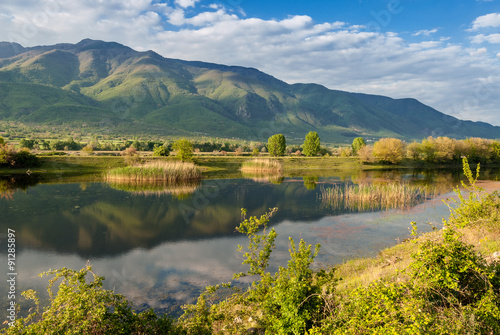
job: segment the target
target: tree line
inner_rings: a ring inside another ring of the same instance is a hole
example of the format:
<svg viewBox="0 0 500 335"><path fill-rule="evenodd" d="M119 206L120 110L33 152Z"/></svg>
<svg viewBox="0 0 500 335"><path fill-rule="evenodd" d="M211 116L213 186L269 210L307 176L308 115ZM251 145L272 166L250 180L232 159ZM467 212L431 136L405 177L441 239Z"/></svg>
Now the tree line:
<svg viewBox="0 0 500 335"><path fill-rule="evenodd" d="M434 137L430 136L420 142L414 141L410 143L406 143L399 139L393 138L383 138L371 145L366 145L362 140L354 139L352 146L352 154L360 157L362 161L367 163L376 162L395 164L399 164L405 159L416 162L439 164L451 163L455 162L460 163L463 157L467 157L471 162L500 162L500 142L494 140L479 138L470 138L462 140L453 139L446 137Z"/></svg>

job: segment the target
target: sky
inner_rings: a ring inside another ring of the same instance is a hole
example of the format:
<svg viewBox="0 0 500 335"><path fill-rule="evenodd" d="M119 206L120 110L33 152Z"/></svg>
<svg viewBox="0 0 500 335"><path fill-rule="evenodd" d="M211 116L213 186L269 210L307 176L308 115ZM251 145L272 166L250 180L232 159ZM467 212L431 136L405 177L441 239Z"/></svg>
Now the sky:
<svg viewBox="0 0 500 335"><path fill-rule="evenodd" d="M59 43L76 43L85 38L119 42L139 51L152 50L166 57L256 68L288 83L317 83L332 89L382 95L394 98L414 98L442 112L465 120L482 121L500 126L500 0L309 0L305 1L265 0L2 0L0 4L0 41L16 42L24 46L49 45Z"/></svg>

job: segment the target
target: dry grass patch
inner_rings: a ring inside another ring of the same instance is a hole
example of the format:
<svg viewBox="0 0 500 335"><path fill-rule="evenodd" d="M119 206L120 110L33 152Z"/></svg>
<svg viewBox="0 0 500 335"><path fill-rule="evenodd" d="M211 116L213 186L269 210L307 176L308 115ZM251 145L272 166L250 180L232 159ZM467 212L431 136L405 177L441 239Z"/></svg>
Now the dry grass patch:
<svg viewBox="0 0 500 335"><path fill-rule="evenodd" d="M111 169L105 176L107 181L120 182L134 182L132 183L149 182L181 183L180 182L197 180L201 179L201 173L197 166L193 163L164 161L154 161L141 164Z"/></svg>
<svg viewBox="0 0 500 335"><path fill-rule="evenodd" d="M272 159L254 159L248 162L244 162L240 170L244 173L259 175L274 174L282 174L282 164L278 160Z"/></svg>

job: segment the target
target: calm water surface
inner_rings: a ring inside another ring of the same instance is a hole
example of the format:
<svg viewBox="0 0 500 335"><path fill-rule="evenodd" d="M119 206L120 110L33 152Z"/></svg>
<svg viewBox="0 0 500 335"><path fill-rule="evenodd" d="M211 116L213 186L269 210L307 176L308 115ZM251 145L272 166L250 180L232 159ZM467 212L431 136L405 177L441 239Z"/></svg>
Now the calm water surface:
<svg viewBox="0 0 500 335"><path fill-rule="evenodd" d="M5 246L7 228L16 230L17 246L17 292L33 287L40 292L46 291L47 278L39 279L37 273L63 267L81 269L89 260L96 272L106 277L105 286L127 296L139 310L149 306L163 312L178 313L180 304L192 301L206 285L229 281L233 273L245 270L241 263L243 258L236 250L238 244L247 245L247 238L234 231L241 220L241 208L247 208L249 215L260 215L274 206L279 209L270 224L279 233L272 257L273 270L288 260L288 236L293 237L297 243L300 238L311 244L321 243L322 247L314 266L333 265L354 257L370 256L408 236L410 221L417 221L423 229L427 222L441 223L441 218L448 216L449 210L441 201L449 196L453 186L458 182L459 172L409 173L377 171L357 173L351 176L320 178L289 178L274 181L243 179L204 180L201 184L154 192L133 190L97 182L40 184L24 179L21 189L8 188L13 182L11 177L0 179L1 244ZM357 213L341 208L333 208L320 200L321 189L347 183L383 183L392 180L434 185L439 196L408 209ZM7 257L2 257L0 263L3 283L7 272ZM0 292L3 304L7 294L6 285L1 285ZM494 172L486 177L495 178Z"/></svg>

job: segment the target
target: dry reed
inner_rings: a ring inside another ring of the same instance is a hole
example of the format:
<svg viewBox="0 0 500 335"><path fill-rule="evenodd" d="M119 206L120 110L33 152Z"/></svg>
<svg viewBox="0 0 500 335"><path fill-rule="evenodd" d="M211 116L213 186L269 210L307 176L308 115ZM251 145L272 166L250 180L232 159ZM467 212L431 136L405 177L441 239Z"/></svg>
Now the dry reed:
<svg viewBox="0 0 500 335"><path fill-rule="evenodd" d="M282 170L282 165L278 160L272 159L254 159L243 164L240 170L244 173L249 173L258 175L275 174L281 174Z"/></svg>
<svg viewBox="0 0 500 335"><path fill-rule="evenodd" d="M330 206L336 208L342 208L354 211L387 210L388 209L404 209L414 206L435 195L435 191L429 187L423 186L410 185L406 183L390 183L383 185L357 185L335 186L331 188L322 188L320 197L324 205Z"/></svg>
<svg viewBox="0 0 500 335"><path fill-rule="evenodd" d="M179 162L153 161L142 164L111 169L106 175L106 180L116 182L135 182L133 183L150 182L179 183L185 181L199 180L201 177L201 173L194 163Z"/></svg>

